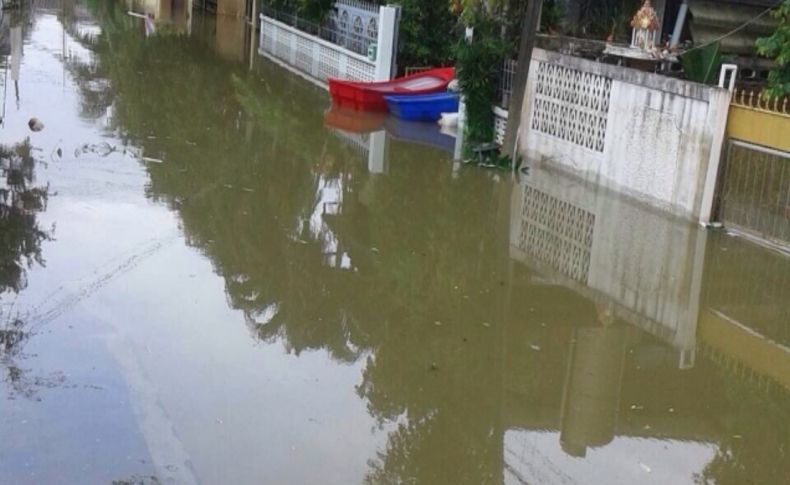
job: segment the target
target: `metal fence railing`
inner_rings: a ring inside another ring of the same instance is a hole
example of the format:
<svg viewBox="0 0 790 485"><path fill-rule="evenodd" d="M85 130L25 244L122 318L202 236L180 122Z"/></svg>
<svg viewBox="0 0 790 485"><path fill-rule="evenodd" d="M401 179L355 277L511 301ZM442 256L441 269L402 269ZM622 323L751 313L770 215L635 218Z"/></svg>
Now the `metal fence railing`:
<svg viewBox="0 0 790 485"><path fill-rule="evenodd" d="M312 22L293 14L277 10L263 5L261 13L270 18L274 19L308 34L312 35L362 55L368 55L370 46L377 41L378 25L376 21L368 19L367 26L359 16L339 15L333 11L322 24ZM362 4L365 2L357 2Z"/></svg>
<svg viewBox="0 0 790 485"><path fill-rule="evenodd" d="M726 225L733 225L766 240L785 246L790 246L790 155L783 152L731 139L727 153L719 198L721 218Z"/></svg>
<svg viewBox="0 0 790 485"><path fill-rule="evenodd" d="M405 75L407 76L424 72L435 68L432 66L424 67L426 66L421 66L419 67L406 67L405 70Z"/></svg>
<svg viewBox="0 0 790 485"><path fill-rule="evenodd" d="M507 110L509 106L512 94L513 86L517 65L517 60L513 59L506 59L503 63L501 73L499 77L498 93L497 98L500 107Z"/></svg>
<svg viewBox="0 0 790 485"><path fill-rule="evenodd" d="M734 94L732 100L733 105L764 111L786 115L790 115L790 96L779 97L767 98L762 95L762 91L758 89L739 89Z"/></svg>

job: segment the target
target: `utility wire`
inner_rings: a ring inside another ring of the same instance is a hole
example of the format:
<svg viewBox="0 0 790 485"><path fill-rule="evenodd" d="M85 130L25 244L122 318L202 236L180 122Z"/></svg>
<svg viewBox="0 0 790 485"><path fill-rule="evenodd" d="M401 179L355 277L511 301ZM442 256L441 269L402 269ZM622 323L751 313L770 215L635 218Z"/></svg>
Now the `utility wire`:
<svg viewBox="0 0 790 485"><path fill-rule="evenodd" d="M688 49L676 55L682 55L697 50L702 49L731 36L739 32L771 12L785 0L778 0L775 4L768 8L758 15L749 20L743 24L719 37L708 42Z"/></svg>

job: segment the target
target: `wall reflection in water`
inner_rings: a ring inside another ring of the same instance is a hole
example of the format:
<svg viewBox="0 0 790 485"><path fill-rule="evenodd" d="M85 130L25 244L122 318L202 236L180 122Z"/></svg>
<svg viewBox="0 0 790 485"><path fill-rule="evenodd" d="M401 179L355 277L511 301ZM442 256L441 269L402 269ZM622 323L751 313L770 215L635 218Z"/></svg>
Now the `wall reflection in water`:
<svg viewBox="0 0 790 485"><path fill-rule="evenodd" d="M542 348L557 353L556 362L566 369L561 396L544 384L536 387L537 378L514 377L507 380L512 401L504 405L517 417L512 430L557 430L556 439L566 455L598 460L589 450L614 458L625 453L677 470L684 468L671 462L671 455L648 445L632 444L628 453L617 442L630 435L667 441L690 440L701 445L686 462L698 462L697 476L720 480L749 476L736 470L744 461L761 462L759 474L771 484L786 471L776 447L786 446L786 438L776 438L770 445L756 436L734 448L729 447L730 437L751 434L743 429L777 425L787 416L790 367L790 350L787 345L790 317L790 302L776 294L788 286L790 263L785 257L723 234L709 233L667 217L601 189L556 172L536 168L518 183L512 196L511 257L537 272L529 277L540 286L566 288L596 307L594 319L576 323L559 339L568 350ZM567 462L550 447L524 450L544 440L546 435L510 433L509 445L522 451L505 454L510 474L528 481L549 479L535 470L549 470L546 460L580 477L593 470ZM545 372L549 365L545 362L505 368L530 373ZM758 393L746 408L733 396L739 393ZM507 355L530 354L528 345L512 349ZM728 457L734 450L749 457ZM768 408L773 414L761 415Z"/></svg>
<svg viewBox="0 0 790 485"><path fill-rule="evenodd" d="M111 88L113 124L136 149L167 162L147 165L147 196L176 213L186 241L209 260L223 281L229 305L241 313L253 340L283 345L293 355L320 350L338 363L364 363L356 393L386 432L386 444L374 451L365 475L369 483L476 483L575 481L606 483L621 481L689 482L696 476L718 481L773 483L790 474L788 416L787 302L774 287L788 282L788 261L722 235L712 235L564 175L533 167L532 174L512 183L505 174L482 174L474 168L452 170L441 139L406 141L427 134L413 126L371 125L359 130L326 122L327 95L267 62L254 62L253 69L229 62L239 50L224 46L225 28L208 18L201 26L189 15L192 37L162 34L145 38L106 12L97 16L106 29L90 46L96 53L94 74L105 76ZM218 440L192 444L209 457ZM294 421L299 433L309 436L317 428ZM76 81L85 92L96 80L86 75ZM194 389L196 399L211 400L211 389ZM228 44L246 50L229 27ZM265 386L264 382L238 382L239 387ZM758 262L751 273L740 260ZM258 440L274 439L261 430ZM206 434L205 423L191 423Z"/></svg>

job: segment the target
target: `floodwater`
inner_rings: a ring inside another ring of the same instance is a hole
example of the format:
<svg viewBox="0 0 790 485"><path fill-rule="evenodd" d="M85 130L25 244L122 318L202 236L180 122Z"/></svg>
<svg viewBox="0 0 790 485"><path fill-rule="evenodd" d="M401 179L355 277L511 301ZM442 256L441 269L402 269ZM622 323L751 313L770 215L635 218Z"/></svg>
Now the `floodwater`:
<svg viewBox="0 0 790 485"><path fill-rule="evenodd" d="M520 176L451 163L452 142L432 128L330 112L324 91L249 52L250 43L239 23L203 17L173 5L158 16L154 35L118 1L42 1L22 13L4 12L1 35L3 115L0 146L0 484L319 484L565 484L666 483L781 484L790 476L790 257L722 232L705 232L538 164ZM32 116L45 125L36 133L27 126Z"/></svg>

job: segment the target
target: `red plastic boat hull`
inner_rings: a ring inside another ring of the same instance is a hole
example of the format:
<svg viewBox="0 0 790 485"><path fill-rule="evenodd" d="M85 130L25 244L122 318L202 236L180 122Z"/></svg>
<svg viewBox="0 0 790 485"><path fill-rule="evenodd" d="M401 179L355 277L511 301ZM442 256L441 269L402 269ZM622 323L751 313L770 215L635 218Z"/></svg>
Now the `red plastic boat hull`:
<svg viewBox="0 0 790 485"><path fill-rule="evenodd" d="M334 104L357 110L387 112L387 105L384 96L390 95L419 94L428 94L445 91L449 82L453 79L455 72L454 68L438 68L384 82L366 82L350 81L331 78L328 80L330 95Z"/></svg>

